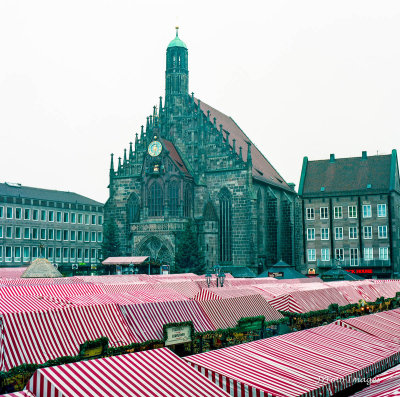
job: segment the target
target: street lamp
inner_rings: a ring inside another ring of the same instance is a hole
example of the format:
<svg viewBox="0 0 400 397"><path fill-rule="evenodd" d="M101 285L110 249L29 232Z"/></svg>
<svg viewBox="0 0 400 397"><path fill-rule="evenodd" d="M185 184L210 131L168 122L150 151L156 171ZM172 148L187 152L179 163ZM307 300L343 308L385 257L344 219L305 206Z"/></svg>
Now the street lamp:
<svg viewBox="0 0 400 397"><path fill-rule="evenodd" d="M226 275L225 277L225 273L221 270L219 274L219 282L221 287L223 287L224 282Z"/></svg>
<svg viewBox="0 0 400 397"><path fill-rule="evenodd" d="M212 275L210 271L208 269L205 275L206 281L207 283L207 287L210 287L211 279L212 279Z"/></svg>
<svg viewBox="0 0 400 397"><path fill-rule="evenodd" d="M217 286L218 288L220 283L221 285L221 287L223 287L224 279L225 279L225 275L223 271L219 265L216 265L214 269L217 281Z"/></svg>

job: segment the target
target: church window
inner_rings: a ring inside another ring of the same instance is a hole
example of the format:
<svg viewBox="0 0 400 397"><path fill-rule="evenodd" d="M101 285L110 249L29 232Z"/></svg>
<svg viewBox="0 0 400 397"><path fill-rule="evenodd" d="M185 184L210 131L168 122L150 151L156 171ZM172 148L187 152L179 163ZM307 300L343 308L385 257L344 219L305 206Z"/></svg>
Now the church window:
<svg viewBox="0 0 400 397"><path fill-rule="evenodd" d="M262 195L261 190L259 190L257 196L257 239L258 253L262 253L263 249L264 236L263 231L263 212L264 214L263 208Z"/></svg>
<svg viewBox="0 0 400 397"><path fill-rule="evenodd" d="M128 205L128 219L129 223L132 223L139 222L140 214L139 200L137 196L138 195L133 194L129 200Z"/></svg>
<svg viewBox="0 0 400 397"><path fill-rule="evenodd" d="M231 197L229 191L226 189L222 189L219 199L220 209L219 239L220 253L220 262L230 262L232 259L232 225L231 214L232 210Z"/></svg>
<svg viewBox="0 0 400 397"><path fill-rule="evenodd" d="M159 182L155 182L150 186L149 193L149 198L148 202L149 208L149 216L162 216L163 214L163 190Z"/></svg>
<svg viewBox="0 0 400 397"><path fill-rule="evenodd" d="M184 217L189 217L191 216L192 202L192 198L191 191L189 186L186 186L184 193Z"/></svg>
<svg viewBox="0 0 400 397"><path fill-rule="evenodd" d="M169 215L175 217L179 216L179 182L175 181L171 181L169 184L168 189L169 212Z"/></svg>

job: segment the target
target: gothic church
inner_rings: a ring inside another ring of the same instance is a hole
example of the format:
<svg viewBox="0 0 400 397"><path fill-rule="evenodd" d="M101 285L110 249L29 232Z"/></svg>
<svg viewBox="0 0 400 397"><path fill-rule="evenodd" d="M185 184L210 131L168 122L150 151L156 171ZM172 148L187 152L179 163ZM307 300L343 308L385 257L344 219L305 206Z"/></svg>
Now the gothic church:
<svg viewBox="0 0 400 397"><path fill-rule="evenodd" d="M165 100L160 96L158 110L156 105L134 142L119 160L116 168L111 154L109 198L105 206L105 220L114 217L120 232L120 241L123 254L129 256L148 256L169 263L173 268L177 238L190 217L193 221L206 267L211 268L217 264L223 265L248 266L260 271L282 259L289 264L298 265L301 259L301 232L300 203L292 185L288 185L280 175L233 120L189 93L188 48L179 37L177 29L175 38L169 43L166 53Z"/></svg>

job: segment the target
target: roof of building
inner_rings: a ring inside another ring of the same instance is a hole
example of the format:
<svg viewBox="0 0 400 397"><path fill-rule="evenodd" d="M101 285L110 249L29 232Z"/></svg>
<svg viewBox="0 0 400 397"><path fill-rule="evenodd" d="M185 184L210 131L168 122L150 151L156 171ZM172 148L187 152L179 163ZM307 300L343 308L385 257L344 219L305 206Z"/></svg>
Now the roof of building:
<svg viewBox="0 0 400 397"><path fill-rule="evenodd" d="M342 269L332 269L325 272L321 275L321 278L325 281L330 281L345 280L349 281L360 280L364 280L364 278L356 274L351 273L346 271Z"/></svg>
<svg viewBox="0 0 400 397"><path fill-rule="evenodd" d="M269 277L269 273L281 273L283 274L282 278L280 275L274 278L281 279L291 279L306 278L306 276L305 276L297 271L296 271L294 267L281 260L280 261L259 275L258 277L262 278L263 277Z"/></svg>
<svg viewBox="0 0 400 397"><path fill-rule="evenodd" d="M210 113L210 121L215 117L217 126L218 125L222 124L224 132L229 131L229 138L230 146L232 147L233 138L236 140L236 151L239 155L239 148L242 147L242 157L245 162L247 162L247 142L251 142L251 153L253 169L253 177L260 181L294 192L292 190L283 178L269 162L255 145L251 141L231 117L226 115L203 102L200 101L200 109L207 115L208 110Z"/></svg>
<svg viewBox="0 0 400 397"><path fill-rule="evenodd" d="M58 202L62 202L83 204L90 205L103 206L103 204L99 202L73 192L60 191L24 186L18 183L9 183L0 183L0 196L6 196L32 199L53 201Z"/></svg>
<svg viewBox="0 0 400 397"><path fill-rule="evenodd" d="M361 157L340 158L336 160L332 154L330 159L324 160L308 161L307 157L304 157L302 173L299 190L299 195L316 195L320 196L338 193L348 193L355 192L376 193L384 191L388 192L394 188L393 183L394 177L392 175L397 173L397 154L394 149L391 155L381 155L367 156L365 151Z"/></svg>
<svg viewBox="0 0 400 397"><path fill-rule="evenodd" d="M177 26L176 31L176 36L169 44L167 48L176 47L182 47L187 49L187 47L185 43L178 37L178 30L179 28Z"/></svg>
<svg viewBox="0 0 400 397"><path fill-rule="evenodd" d="M21 278L57 278L64 276L55 268L51 262L44 258L38 258L32 262L21 276Z"/></svg>
<svg viewBox="0 0 400 397"><path fill-rule="evenodd" d="M179 169L181 171L187 176L191 177L191 175L188 170L185 164L177 150L173 143L170 141L165 139L161 139L165 147L169 153L170 158L172 159Z"/></svg>
<svg viewBox="0 0 400 397"><path fill-rule="evenodd" d="M230 273L233 277L238 278L252 278L256 277L256 274L249 268L245 266L221 266L221 270L222 270L226 273Z"/></svg>

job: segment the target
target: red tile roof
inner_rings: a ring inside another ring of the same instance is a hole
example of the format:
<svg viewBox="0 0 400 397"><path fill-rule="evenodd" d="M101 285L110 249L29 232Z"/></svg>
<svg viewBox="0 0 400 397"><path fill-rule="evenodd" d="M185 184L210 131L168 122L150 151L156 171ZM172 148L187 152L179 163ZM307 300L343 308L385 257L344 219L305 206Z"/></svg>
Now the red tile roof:
<svg viewBox="0 0 400 397"><path fill-rule="evenodd" d="M222 124L224 131L228 131L230 133L229 138L230 146L232 147L233 138L236 140L236 151L239 155L239 147L242 147L242 157L245 162L247 161L247 142L251 142L251 152L253 167L253 177L260 181L292 191L292 190L282 177L240 128L231 117L228 116L215 109L203 102L200 102L200 106L205 115L207 115L207 111L210 111L210 121L213 122L213 118L216 117L216 123L219 130L219 125ZM196 98L196 104L198 101Z"/></svg>
<svg viewBox="0 0 400 397"><path fill-rule="evenodd" d="M365 191L365 193L371 193L381 191L389 191L390 186L391 166L391 155L376 155L365 158L356 157L337 159L333 161L328 160L308 161L306 167L303 191L302 195L316 194L321 195L338 192L353 192Z"/></svg>
<svg viewBox="0 0 400 397"><path fill-rule="evenodd" d="M177 151L173 143L166 139L162 139L162 141L169 154L170 157L178 167L180 171L182 171L186 176L191 177L192 177L188 170L187 169L181 157Z"/></svg>

